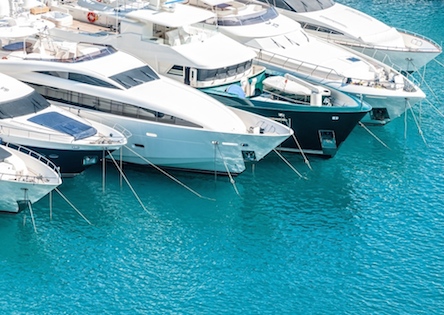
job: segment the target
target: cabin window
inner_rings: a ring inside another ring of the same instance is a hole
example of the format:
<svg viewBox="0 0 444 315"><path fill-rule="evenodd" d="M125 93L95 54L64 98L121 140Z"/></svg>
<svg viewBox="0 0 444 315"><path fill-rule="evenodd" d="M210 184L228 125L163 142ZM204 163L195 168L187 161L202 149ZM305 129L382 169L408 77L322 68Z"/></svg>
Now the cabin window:
<svg viewBox="0 0 444 315"><path fill-rule="evenodd" d="M326 33L331 34L339 35L343 35L343 33L328 28L322 27L315 25L307 23L301 23L301 26L303 29L317 31Z"/></svg>
<svg viewBox="0 0 444 315"><path fill-rule="evenodd" d="M66 104L107 113L124 117L134 118L144 120L190 127L199 128L203 127L193 123L167 114L147 109L137 106L101 97L86 94L73 91L35 84L26 82L31 86L39 93L48 99Z"/></svg>
<svg viewBox="0 0 444 315"><path fill-rule="evenodd" d="M219 79L223 79L244 73L244 72L252 67L252 59L243 63L238 64L227 67L215 69L198 69L197 77L198 81L210 81Z"/></svg>
<svg viewBox="0 0 444 315"><path fill-rule="evenodd" d="M183 66L175 65L167 72L170 75L181 76L182 78L183 74L183 68L184 68Z"/></svg>
<svg viewBox="0 0 444 315"><path fill-rule="evenodd" d="M69 73L68 77L69 79L70 80L79 82L91 85L104 87L117 89L118 87L115 86L109 83L99 79L89 76L81 74L75 73Z"/></svg>
<svg viewBox="0 0 444 315"><path fill-rule="evenodd" d="M111 76L110 78L124 86L127 89L147 82L159 79L159 77L153 69L148 66L144 66L142 67L133 69Z"/></svg>
<svg viewBox="0 0 444 315"><path fill-rule="evenodd" d="M91 85L104 87L118 89L118 87L97 78L92 77L87 75L75 73L62 72L58 71L36 71L39 73L57 77L66 79Z"/></svg>

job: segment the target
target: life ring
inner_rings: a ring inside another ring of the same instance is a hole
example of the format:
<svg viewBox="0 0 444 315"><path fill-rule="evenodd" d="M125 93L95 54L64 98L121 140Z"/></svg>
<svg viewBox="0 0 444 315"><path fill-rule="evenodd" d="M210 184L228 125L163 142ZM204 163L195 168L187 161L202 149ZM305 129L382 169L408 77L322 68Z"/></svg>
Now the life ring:
<svg viewBox="0 0 444 315"><path fill-rule="evenodd" d="M98 20L98 15L96 13L92 12L88 12L87 17L88 21L91 23L93 23Z"/></svg>

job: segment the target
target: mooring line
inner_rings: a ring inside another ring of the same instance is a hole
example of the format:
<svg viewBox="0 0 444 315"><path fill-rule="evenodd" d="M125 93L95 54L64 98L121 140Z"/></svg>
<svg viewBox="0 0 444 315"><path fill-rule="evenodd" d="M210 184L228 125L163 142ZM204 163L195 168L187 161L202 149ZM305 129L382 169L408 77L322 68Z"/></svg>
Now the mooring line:
<svg viewBox="0 0 444 315"><path fill-rule="evenodd" d="M75 210L88 224L92 225L92 224L78 209L63 195L58 188L55 188L54 190L59 193L60 196Z"/></svg>
<svg viewBox="0 0 444 315"><path fill-rule="evenodd" d="M30 201L31 200L27 200L28 206L30 213L32 224L33 224L34 232L37 233L36 225L35 222L33 212L32 205Z"/></svg>
<svg viewBox="0 0 444 315"><path fill-rule="evenodd" d="M215 199L203 196L181 182L177 179L172 176L165 171L160 168L147 159L136 152L132 150L132 149L125 145L124 147L128 149L129 151L133 153L146 162L160 172L174 181L194 194L199 197L205 199L215 201Z"/></svg>
<svg viewBox="0 0 444 315"><path fill-rule="evenodd" d="M102 152L102 193L105 193L106 177L106 170L105 149L103 149ZM108 149L107 151L109 152Z"/></svg>
<svg viewBox="0 0 444 315"><path fill-rule="evenodd" d="M297 175L299 175L301 178L306 179L308 179L304 176L291 165L288 160L287 160L275 149L272 150L288 165Z"/></svg>
<svg viewBox="0 0 444 315"><path fill-rule="evenodd" d="M28 202L27 203L31 218L32 223L34 230L35 233L37 233L36 225L35 223L33 211L31 202L28 197L28 189L24 188L23 187L24 193L24 201ZM26 213L24 216L23 225L27 224L26 223Z"/></svg>
<svg viewBox="0 0 444 315"><path fill-rule="evenodd" d="M151 214L146 208L136 192L125 175L122 170L118 165L111 153L112 152L107 151L109 155L116 167L118 169L121 176L125 181L129 187L133 194L136 198L143 209L146 212L151 215Z"/></svg>
<svg viewBox="0 0 444 315"><path fill-rule="evenodd" d="M418 129L418 131L420 135L423 140L424 143L428 146L427 142L426 141L422 130L417 119L412 107L409 101L407 99L406 103L407 101L408 108L409 108L411 112L415 123Z"/></svg>
<svg viewBox="0 0 444 315"><path fill-rule="evenodd" d="M407 110L408 110L407 104L407 100L405 101L404 116L404 139L408 138L407 137L407 128L408 118L408 114Z"/></svg>
<svg viewBox="0 0 444 315"><path fill-rule="evenodd" d="M419 74L419 71L418 74L421 78L422 81L438 103L440 104L440 100L432 88L427 82L424 75ZM433 107L435 107L431 102L426 99L428 98L424 99Z"/></svg>
<svg viewBox="0 0 444 315"><path fill-rule="evenodd" d="M53 213L52 208L53 201L52 194L52 189L49 193L49 200L50 220L52 220L52 211Z"/></svg>
<svg viewBox="0 0 444 315"><path fill-rule="evenodd" d="M444 68L444 64L440 62L438 60L437 61L435 57L433 60L438 63L438 64Z"/></svg>
<svg viewBox="0 0 444 315"><path fill-rule="evenodd" d="M442 117L444 117L444 114L433 104L428 100L426 98L425 101L429 103L429 106L430 104L432 108Z"/></svg>
<svg viewBox="0 0 444 315"><path fill-rule="evenodd" d="M302 149L298 140L297 139L297 138L293 132L292 136L297 146L300 151L302 156L303 156L305 164L309 167L310 170L312 170L311 164L310 163L308 159Z"/></svg>
<svg viewBox="0 0 444 315"><path fill-rule="evenodd" d="M358 125L361 126L363 128L372 136L385 147L390 150L391 150L387 145L372 132L360 121L359 120Z"/></svg>
<svg viewBox="0 0 444 315"><path fill-rule="evenodd" d="M231 174L225 161L225 159L221 151L220 152L220 147L218 146L218 142L213 142L213 143L216 147L221 157L225 168L230 179L230 183L232 184L235 191L238 196L240 196L239 192L236 185L235 181Z"/></svg>

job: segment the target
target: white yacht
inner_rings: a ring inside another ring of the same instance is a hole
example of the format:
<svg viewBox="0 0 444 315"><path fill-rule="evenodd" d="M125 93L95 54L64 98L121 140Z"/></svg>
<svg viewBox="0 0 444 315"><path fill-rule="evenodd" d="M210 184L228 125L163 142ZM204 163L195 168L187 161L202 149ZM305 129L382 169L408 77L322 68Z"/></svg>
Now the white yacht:
<svg viewBox="0 0 444 315"><path fill-rule="evenodd" d="M62 183L61 176L57 167L50 161L36 152L20 146L11 147L0 144L0 193L2 197L0 199L0 211L16 213L26 208L31 204L35 203L61 184Z"/></svg>
<svg viewBox="0 0 444 315"><path fill-rule="evenodd" d="M442 52L442 48L433 40L412 32L394 28L371 16L350 7L331 0L260 0L260 1L274 5L280 13L300 23L304 29L309 33L332 42L351 48L381 61L399 70L407 72L413 72L423 67Z"/></svg>
<svg viewBox="0 0 444 315"><path fill-rule="evenodd" d="M292 129L270 119L226 106L198 90L159 75L144 62L111 46L63 41L55 41L50 37L43 33L36 37L25 39L22 49L13 52L1 50L0 55L7 59L0 59L0 71L8 74L31 85L41 94L56 104L73 111L80 116L112 126L118 124L131 133L127 147L112 155L126 162L141 164L154 164L159 166L204 172L213 172L238 174L245 170L245 161L259 161L272 150L293 134Z"/></svg>
<svg viewBox="0 0 444 315"><path fill-rule="evenodd" d="M227 105L275 119L285 123L293 129L298 142L292 136L277 148L282 151L301 152L331 157L335 155L342 142L346 139L357 123L372 108L367 104L363 104L359 100L336 90L301 82L304 87L296 92L303 91L303 95L284 97L262 89L264 82L268 82L274 78L266 78L264 66L254 65L252 60L255 55L253 50L219 33L208 30L208 26L202 23L189 25L191 21L198 22L213 17L214 13L203 9L177 4L173 8L161 2L127 2L121 3L114 1L79 1L52 6L52 14L67 14L74 16L72 26L66 25L51 29L51 34L56 37L72 39L83 42L101 42L116 45L121 49L142 59L168 77L197 88ZM111 29L118 23L118 34L113 33ZM92 24L88 19L88 15L96 14ZM328 96L318 97L328 89ZM278 78L285 80L283 72ZM295 77L288 85L294 84Z"/></svg>
<svg viewBox="0 0 444 315"><path fill-rule="evenodd" d="M385 124L401 115L410 106L425 98L425 95L418 86L393 68L363 54L332 44L308 34L301 28L300 24L278 13L274 7L257 1L239 0L235 1L225 0L190 0L188 5L197 6L216 13L216 16L207 20L208 25L214 25L223 33L241 43L257 51L257 62L266 67L270 71L283 71L295 76L360 97L372 106L372 111L364 117L363 122L378 124Z"/></svg>
<svg viewBox="0 0 444 315"><path fill-rule="evenodd" d="M101 1L85 0L69 1L52 2L50 7L51 11L40 15L42 18L53 22L58 26L50 31L52 36L62 38L68 38L73 41L84 41L112 45L117 49L131 54L148 63L157 72L196 88L202 88L239 82L242 78L253 79L262 72L263 67L253 65L253 60L256 55L254 51L207 26L204 21L214 16L212 12L178 3L167 5L164 0L138 1L115 1L105 0ZM67 18L67 23L61 21Z"/></svg>
<svg viewBox="0 0 444 315"><path fill-rule="evenodd" d="M118 150L128 141L123 134L114 128L92 121L85 119L51 104L31 87L9 76L0 73L0 137L2 143L12 143L25 146L44 155L55 163L59 168L63 176L73 176L79 174L88 167L98 162L102 157L104 152ZM7 58L0 60L1 66L7 68L16 73L20 72L19 66L12 66ZM2 51L1 55L5 56Z"/></svg>

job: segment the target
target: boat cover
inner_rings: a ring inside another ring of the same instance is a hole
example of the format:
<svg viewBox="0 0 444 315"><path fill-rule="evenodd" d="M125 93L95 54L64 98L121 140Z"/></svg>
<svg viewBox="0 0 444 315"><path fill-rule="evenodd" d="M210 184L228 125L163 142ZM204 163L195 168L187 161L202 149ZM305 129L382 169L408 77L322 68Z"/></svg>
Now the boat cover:
<svg viewBox="0 0 444 315"><path fill-rule="evenodd" d="M32 117L28 119L30 121L48 128L73 136L77 140L83 139L95 135L98 131L93 127L56 112L49 112L43 114Z"/></svg>

